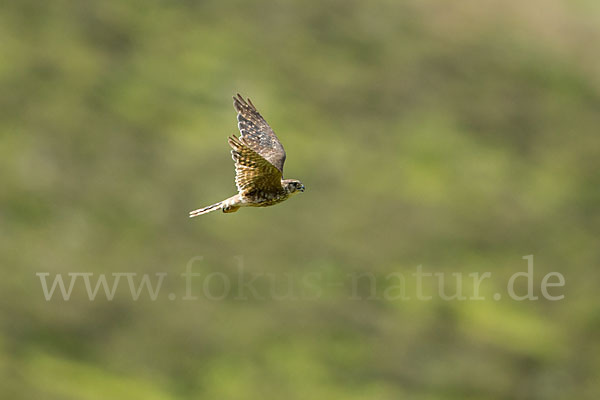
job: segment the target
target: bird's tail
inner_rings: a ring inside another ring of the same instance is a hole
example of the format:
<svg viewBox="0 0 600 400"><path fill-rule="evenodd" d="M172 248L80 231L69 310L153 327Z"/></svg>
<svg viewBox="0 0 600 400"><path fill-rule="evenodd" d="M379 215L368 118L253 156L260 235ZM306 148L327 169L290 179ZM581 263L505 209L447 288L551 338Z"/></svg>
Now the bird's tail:
<svg viewBox="0 0 600 400"><path fill-rule="evenodd" d="M219 210L223 208L223 201L222 201L212 205L192 211L188 214L190 218L198 216L214 211Z"/></svg>

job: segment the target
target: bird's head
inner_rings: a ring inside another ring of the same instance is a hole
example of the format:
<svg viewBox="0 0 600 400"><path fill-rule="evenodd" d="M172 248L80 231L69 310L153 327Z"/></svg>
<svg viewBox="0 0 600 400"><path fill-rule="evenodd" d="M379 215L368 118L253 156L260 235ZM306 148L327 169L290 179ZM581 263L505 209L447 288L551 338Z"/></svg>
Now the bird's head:
<svg viewBox="0 0 600 400"><path fill-rule="evenodd" d="M282 184L288 193L293 194L299 192L304 192L305 188L303 184L298 180L294 179L287 179L282 181Z"/></svg>

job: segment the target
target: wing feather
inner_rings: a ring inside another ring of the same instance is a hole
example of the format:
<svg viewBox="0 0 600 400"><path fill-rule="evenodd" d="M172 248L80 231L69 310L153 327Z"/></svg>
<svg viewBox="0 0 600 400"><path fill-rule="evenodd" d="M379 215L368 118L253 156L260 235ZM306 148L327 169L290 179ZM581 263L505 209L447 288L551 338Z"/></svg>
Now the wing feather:
<svg viewBox="0 0 600 400"><path fill-rule="evenodd" d="M234 103L234 107L237 111L238 128L241 134L240 141L265 159L278 169L283 176L283 167L286 156L285 150L272 129L260 114L249 98L246 101L239 93L233 97Z"/></svg>
<svg viewBox="0 0 600 400"><path fill-rule="evenodd" d="M228 140L232 150L232 157L235 163L236 175L235 179L236 185L240 194L247 194L253 192L276 192L281 191L281 182L282 176L280 171L272 164L238 138L232 135Z"/></svg>

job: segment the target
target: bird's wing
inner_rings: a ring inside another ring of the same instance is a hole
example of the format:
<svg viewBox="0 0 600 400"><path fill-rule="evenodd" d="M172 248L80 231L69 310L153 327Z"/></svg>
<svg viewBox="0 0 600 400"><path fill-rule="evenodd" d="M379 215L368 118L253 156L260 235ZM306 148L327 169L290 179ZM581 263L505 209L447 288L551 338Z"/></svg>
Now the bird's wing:
<svg viewBox="0 0 600 400"><path fill-rule="evenodd" d="M272 164L238 138L233 135L227 140L232 148L232 157L235 163L236 173L235 181L239 192L244 193L259 191L264 192L281 190L281 172Z"/></svg>
<svg viewBox="0 0 600 400"><path fill-rule="evenodd" d="M237 111L238 128L241 134L240 141L245 144L277 168L283 176L283 167L286 157L285 150L272 129L260 114L250 100L245 101L239 93L233 97L234 103L234 107Z"/></svg>

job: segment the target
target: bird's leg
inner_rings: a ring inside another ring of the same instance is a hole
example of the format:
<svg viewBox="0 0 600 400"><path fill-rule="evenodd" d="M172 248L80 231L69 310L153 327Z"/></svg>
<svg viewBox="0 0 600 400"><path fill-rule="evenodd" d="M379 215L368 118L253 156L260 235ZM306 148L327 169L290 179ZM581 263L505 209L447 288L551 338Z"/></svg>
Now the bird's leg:
<svg viewBox="0 0 600 400"><path fill-rule="evenodd" d="M225 213L232 213L238 211L240 207L241 207L243 202L240 195L238 194L237 194L223 201L222 210Z"/></svg>

